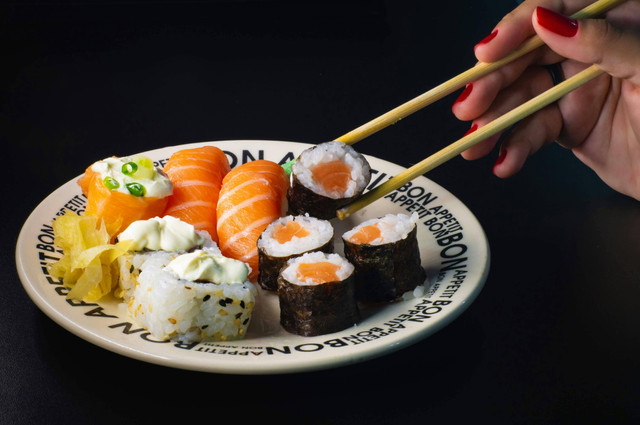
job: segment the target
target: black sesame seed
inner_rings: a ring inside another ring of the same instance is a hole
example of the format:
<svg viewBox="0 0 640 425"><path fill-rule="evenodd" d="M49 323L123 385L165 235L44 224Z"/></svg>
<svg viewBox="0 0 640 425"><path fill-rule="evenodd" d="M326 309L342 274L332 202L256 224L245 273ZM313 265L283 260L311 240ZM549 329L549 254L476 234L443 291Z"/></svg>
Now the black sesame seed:
<svg viewBox="0 0 640 425"><path fill-rule="evenodd" d="M135 268L132 264L129 270L129 273L132 274L134 272Z"/></svg>
<svg viewBox="0 0 640 425"><path fill-rule="evenodd" d="M241 311L239 314L238 312L235 316L236 319L239 319L242 315Z"/></svg>
<svg viewBox="0 0 640 425"><path fill-rule="evenodd" d="M207 328L209 326L205 324L206 325L204 325L200 328L203 329L203 330Z"/></svg>
<svg viewBox="0 0 640 425"><path fill-rule="evenodd" d="M245 325L249 322L249 318L248 318L244 320L242 324Z"/></svg>
<svg viewBox="0 0 640 425"><path fill-rule="evenodd" d="M245 309L243 308L245 308L245 304L243 300L241 300L240 303L241 308Z"/></svg>
<svg viewBox="0 0 640 425"><path fill-rule="evenodd" d="M219 301L219 305L221 305L223 307L227 306L226 305L226 303L224 299L220 299Z"/></svg>
<svg viewBox="0 0 640 425"><path fill-rule="evenodd" d="M227 298L224 300L226 304L231 304L233 303L233 299L229 298Z"/></svg>
<svg viewBox="0 0 640 425"><path fill-rule="evenodd" d="M203 299L204 302L208 301L211 297L210 295L206 295Z"/></svg>

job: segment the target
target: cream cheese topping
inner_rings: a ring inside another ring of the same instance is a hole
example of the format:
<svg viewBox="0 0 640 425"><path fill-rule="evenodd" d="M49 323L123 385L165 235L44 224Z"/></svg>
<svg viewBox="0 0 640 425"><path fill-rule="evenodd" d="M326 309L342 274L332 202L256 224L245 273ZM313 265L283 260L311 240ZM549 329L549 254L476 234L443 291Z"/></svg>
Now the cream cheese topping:
<svg viewBox="0 0 640 425"><path fill-rule="evenodd" d="M134 241L129 250L138 251L145 249L157 251L157 250L170 251L188 251L201 246L205 243L205 238L200 234L196 230L192 225L171 216L166 216L162 218L156 217L146 220L139 220L132 223L118 236L118 241L130 240Z"/></svg>
<svg viewBox="0 0 640 425"><path fill-rule="evenodd" d="M247 279L249 272L249 267L244 263L240 261L202 250L197 250L193 252L184 254L177 257L168 264L167 268L183 279L191 281L204 281L219 284L229 284L244 283Z"/></svg>
<svg viewBox="0 0 640 425"><path fill-rule="evenodd" d="M138 183L143 186L145 191L144 196L162 198L171 195L173 191L173 185L169 178L161 171L154 167L147 170L142 169L129 175L124 174L122 170L124 165L131 162L138 163L142 160L150 163L150 160L140 156L136 157L107 158L97 162L91 166L92 171L98 173L103 181L106 177L112 179L118 183L117 187L109 187L113 190L129 194L127 185L133 183Z"/></svg>

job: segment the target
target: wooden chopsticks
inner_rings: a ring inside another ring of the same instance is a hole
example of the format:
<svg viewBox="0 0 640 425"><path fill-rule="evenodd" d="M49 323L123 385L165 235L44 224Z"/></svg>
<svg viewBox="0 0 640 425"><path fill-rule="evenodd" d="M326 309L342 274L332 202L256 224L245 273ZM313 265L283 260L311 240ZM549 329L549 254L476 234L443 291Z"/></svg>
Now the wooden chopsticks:
<svg viewBox="0 0 640 425"><path fill-rule="evenodd" d="M563 96L603 73L597 66L592 65L586 69L534 98L494 120L470 134L465 136L411 167L396 175L384 183L367 192L350 204L338 210L337 215L339 219L344 219L358 210L398 188L417 177L431 170L458 155L465 150L485 139L506 129L526 117L556 101Z"/></svg>
<svg viewBox="0 0 640 425"><path fill-rule="evenodd" d="M343 135L334 140L349 144L353 144L400 120L429 105L471 82L540 47L545 43L537 36L533 36L523 43L518 49L502 59L495 62L486 63L480 62L473 67L403 104ZM627 0L599 0L572 15L572 18L580 19L598 16Z"/></svg>
<svg viewBox="0 0 640 425"><path fill-rule="evenodd" d="M565 95L602 74L602 70L593 65L471 133L465 136L371 190L336 212L338 219L343 219L417 177L433 169L474 145L508 128L528 116L556 101ZM336 139L344 143L353 144L442 98L468 83L477 79L526 54L543 45L542 39L534 35L524 43L514 52L497 62L481 63L398 107ZM577 19L597 16L627 0L600 0L571 15Z"/></svg>

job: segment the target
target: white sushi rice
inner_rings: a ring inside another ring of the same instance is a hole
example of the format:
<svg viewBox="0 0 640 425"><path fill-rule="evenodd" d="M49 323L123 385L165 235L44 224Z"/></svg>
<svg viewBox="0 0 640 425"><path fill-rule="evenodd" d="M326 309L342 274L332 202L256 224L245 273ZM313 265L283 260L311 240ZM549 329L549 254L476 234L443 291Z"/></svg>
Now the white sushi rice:
<svg viewBox="0 0 640 425"><path fill-rule="evenodd" d="M400 213L398 214L388 214L382 217L370 219L363 222L343 234L343 239L349 241L353 235L357 233L361 228L378 223L377 224L381 232L381 236L368 244L373 245L379 245L396 242L406 238L416 225L418 218L417 212L410 216Z"/></svg>
<svg viewBox="0 0 640 425"><path fill-rule="evenodd" d="M281 277L291 283L298 285L316 285L317 283L310 279L300 280L297 275L298 267L301 264L327 261L333 264L340 266L336 273L340 281L347 279L354 271L354 266L347 260L338 254L332 253L329 254L321 252L313 252L309 253L306 253L301 256L290 259L281 272Z"/></svg>
<svg viewBox="0 0 640 425"><path fill-rule="evenodd" d="M181 279L165 266L179 254L158 251L151 253L146 253L133 260L142 262L128 306L129 313L133 319L148 330L154 337L162 340L171 339L186 343L204 340L229 340L242 338L245 334L250 322L257 292L253 284L248 281L237 284L220 284L193 282Z"/></svg>
<svg viewBox="0 0 640 425"><path fill-rule="evenodd" d="M427 292L428 286L428 282L427 280L422 284L417 286L413 290L407 291L403 294L401 298L405 301L423 297Z"/></svg>
<svg viewBox="0 0 640 425"><path fill-rule="evenodd" d="M319 194L334 199L351 197L363 191L370 178L370 167L362 155L356 152L351 146L341 142L332 141L319 144L315 148L305 150L294 163L292 168L292 172L301 184ZM351 168L351 179L345 192L341 193L334 192L328 193L319 185L314 181L311 169L316 165L325 162L330 162L336 160L342 161Z"/></svg>
<svg viewBox="0 0 640 425"><path fill-rule="evenodd" d="M288 216L279 218L270 224L263 232L257 243L258 248L264 250L265 253L273 257L285 257L299 254L322 247L332 239L334 234L332 225L327 221L305 215L303 216ZM302 237L294 236L291 240L284 243L280 243L273 238L274 231L280 226L286 225L290 220L298 223L308 231L309 235Z"/></svg>

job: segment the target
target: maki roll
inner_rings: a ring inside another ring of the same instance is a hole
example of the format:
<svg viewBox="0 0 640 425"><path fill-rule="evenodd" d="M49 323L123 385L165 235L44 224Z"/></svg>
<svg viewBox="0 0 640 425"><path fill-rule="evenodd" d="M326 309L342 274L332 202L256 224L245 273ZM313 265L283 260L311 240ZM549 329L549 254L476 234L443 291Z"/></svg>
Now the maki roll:
<svg viewBox="0 0 640 425"><path fill-rule="evenodd" d="M419 285L423 284L426 278L426 273L421 264L421 259L417 239L417 213L410 216L403 214L389 214L384 217L366 220L343 235L345 257L355 266L355 275L356 297L359 301L378 302L387 302L399 299L405 292L413 290Z"/></svg>
<svg viewBox="0 0 640 425"><path fill-rule="evenodd" d="M212 340L223 341L243 338L249 325L257 293L252 283L248 279L249 267L244 263L223 256L214 251L205 249L183 254L159 251L149 257L142 265L132 297L128 304L129 312L133 319L143 326L156 338L162 340L170 339L184 343Z"/></svg>
<svg viewBox="0 0 640 425"><path fill-rule="evenodd" d="M357 323L360 318L358 306L354 296L353 266L345 259L337 254L329 254L321 252L313 252L288 260L278 279L278 294L280 306L280 323L285 330L298 335L307 336L321 335L340 331Z"/></svg>
<svg viewBox="0 0 640 425"><path fill-rule="evenodd" d="M287 194L289 205L289 213L295 215L302 215L306 213L312 216L323 219L330 219L336 217L336 210L349 203L363 192L370 181L371 175L370 167L364 156L357 152L350 146L341 142L332 141L317 145L302 152L292 166L291 185Z"/></svg>
<svg viewBox="0 0 640 425"><path fill-rule="evenodd" d="M258 282L263 289L277 291L278 287L278 277L280 270L290 258L302 255L307 252L320 251L329 253L333 251L333 228L327 220L306 216L288 216L275 220L264 230L257 242L259 258L259 267Z"/></svg>

